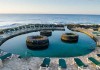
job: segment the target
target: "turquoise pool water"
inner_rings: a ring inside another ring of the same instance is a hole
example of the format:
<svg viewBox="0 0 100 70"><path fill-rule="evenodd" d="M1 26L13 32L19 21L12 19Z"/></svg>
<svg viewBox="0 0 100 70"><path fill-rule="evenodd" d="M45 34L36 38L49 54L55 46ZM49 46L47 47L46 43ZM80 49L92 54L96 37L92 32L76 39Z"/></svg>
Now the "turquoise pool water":
<svg viewBox="0 0 100 70"><path fill-rule="evenodd" d="M18 36L11 39L10 39L3 44L1 45L0 49L4 50L4 51L16 54L18 54L24 57L34 56L35 57L72 57L85 55L91 53L93 50L90 49L92 45L92 48L95 48L96 47L96 43L88 36L82 33L78 32L75 32L79 35L79 39L77 43L65 43L61 41L61 36L62 34L68 32L72 32L66 28L66 30L64 31L54 31L52 32L52 36L48 37L49 39L50 44L48 49L44 50L38 51L29 50L26 45L26 38L27 36L36 35L40 35L40 32L34 32Z"/></svg>

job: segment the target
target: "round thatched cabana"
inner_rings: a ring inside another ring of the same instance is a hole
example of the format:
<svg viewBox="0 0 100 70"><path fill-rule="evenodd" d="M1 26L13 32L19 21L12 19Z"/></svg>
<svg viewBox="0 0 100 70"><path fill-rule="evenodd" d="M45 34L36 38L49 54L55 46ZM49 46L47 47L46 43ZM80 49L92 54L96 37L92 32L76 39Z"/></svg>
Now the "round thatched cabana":
<svg viewBox="0 0 100 70"><path fill-rule="evenodd" d="M40 50L48 48L49 44L49 41L47 37L45 36L28 36L26 42L27 47L30 49L36 50Z"/></svg>
<svg viewBox="0 0 100 70"><path fill-rule="evenodd" d="M46 30L42 30L44 31L40 31L40 35L45 36L51 36L52 35L52 31Z"/></svg>
<svg viewBox="0 0 100 70"><path fill-rule="evenodd" d="M78 35L74 33L64 33L63 35L62 33L61 40L65 42L73 43L78 41Z"/></svg>

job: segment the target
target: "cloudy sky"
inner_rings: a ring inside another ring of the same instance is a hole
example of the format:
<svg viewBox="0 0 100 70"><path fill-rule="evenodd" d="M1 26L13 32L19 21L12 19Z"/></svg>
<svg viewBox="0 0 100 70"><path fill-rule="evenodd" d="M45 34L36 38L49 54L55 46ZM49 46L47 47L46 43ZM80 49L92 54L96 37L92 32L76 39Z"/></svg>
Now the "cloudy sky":
<svg viewBox="0 0 100 70"><path fill-rule="evenodd" d="M100 0L0 0L0 13L26 13L41 14L100 14Z"/></svg>

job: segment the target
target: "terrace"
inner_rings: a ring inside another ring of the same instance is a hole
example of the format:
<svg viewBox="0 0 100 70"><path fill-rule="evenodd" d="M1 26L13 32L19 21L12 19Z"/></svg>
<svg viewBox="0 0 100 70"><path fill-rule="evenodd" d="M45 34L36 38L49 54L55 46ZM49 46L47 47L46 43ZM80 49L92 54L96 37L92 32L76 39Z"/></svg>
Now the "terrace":
<svg viewBox="0 0 100 70"><path fill-rule="evenodd" d="M94 51L86 55L79 56L69 57L70 58L62 57L58 58L60 57L56 57L52 58L53 57L50 58L51 60L48 65L49 69L50 70L57 70L59 68L59 64L61 69L61 66L67 69L74 70L78 70L79 68L80 67L82 69L84 68L80 66L79 67L78 65L74 59L74 58L78 58L81 60L79 61L86 62L84 64L88 65L88 69L91 70L95 70L99 68L95 65L95 67L91 62L87 60L89 57L93 57L97 60L99 61L100 59L98 56L95 56L99 53L100 53L99 47L97 47ZM25 69L30 70L37 70L41 69L38 67L42 66L39 64L43 64L42 63L45 57L32 57L28 58L28 57L25 58L21 57L23 58L18 58L19 55L17 55L13 54L12 58L8 59L3 61L3 66L4 67L0 68L2 70L27 70ZM84 34L84 32L89 33L90 31L84 29L83 31L83 29L78 29L80 28L76 29L76 30L80 30L81 31L82 30L83 32ZM92 37L94 37L93 33L92 35L92 30L91 33L89 35ZM64 59L62 60L60 60L60 58ZM53 37L53 40L50 40L53 41L54 40L55 41ZM59 46L59 43L55 44L57 45L58 44ZM44 70L44 68L42 69L40 70ZM9 37L9 33L8 36L6 37ZM53 35L55 35L54 32ZM58 38L57 40L59 40ZM66 66L67 64L67 68ZM47 67L46 65L45 67ZM75 44L74 45L75 47ZM65 45L64 46L65 48ZM78 45L77 46L78 48Z"/></svg>

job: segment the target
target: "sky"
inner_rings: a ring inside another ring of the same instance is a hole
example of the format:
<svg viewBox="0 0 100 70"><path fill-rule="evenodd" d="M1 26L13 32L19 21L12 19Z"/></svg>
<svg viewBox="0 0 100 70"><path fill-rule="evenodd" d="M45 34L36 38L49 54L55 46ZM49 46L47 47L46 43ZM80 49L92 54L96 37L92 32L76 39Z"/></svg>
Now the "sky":
<svg viewBox="0 0 100 70"><path fill-rule="evenodd" d="M0 13L26 13L30 14L28 13L37 14L100 14L100 0L0 0Z"/></svg>

